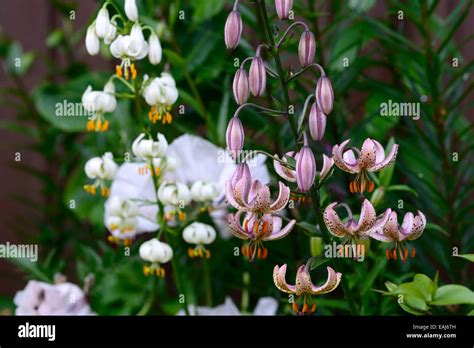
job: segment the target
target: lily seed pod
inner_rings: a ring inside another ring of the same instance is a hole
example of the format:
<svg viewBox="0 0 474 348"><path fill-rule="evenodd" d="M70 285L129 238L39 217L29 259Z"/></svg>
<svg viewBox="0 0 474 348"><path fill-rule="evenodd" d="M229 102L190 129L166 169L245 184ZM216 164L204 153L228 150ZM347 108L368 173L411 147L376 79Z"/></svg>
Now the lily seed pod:
<svg viewBox="0 0 474 348"><path fill-rule="evenodd" d="M235 160L240 152L243 148L244 142L244 131L242 123L238 117L233 117L230 121L228 125L226 133L226 137L227 147L230 153L230 156Z"/></svg>
<svg viewBox="0 0 474 348"><path fill-rule="evenodd" d="M275 0L275 5L278 16L281 20L286 19L287 19L289 15L292 8L293 2L292 0Z"/></svg>
<svg viewBox="0 0 474 348"><path fill-rule="evenodd" d="M233 92L235 100L238 105L241 105L248 101L249 95L249 82L247 73L245 69L241 68L237 70L237 71L234 77L233 84Z"/></svg>
<svg viewBox="0 0 474 348"><path fill-rule="evenodd" d="M260 56L255 56L252 60L249 73L249 81L250 89L253 95L257 97L263 95L265 90L266 82L266 77L265 64L263 60Z"/></svg>
<svg viewBox="0 0 474 348"><path fill-rule="evenodd" d="M316 47L315 40L314 36L312 32L307 29L301 36L300 38L298 51L300 64L303 69L312 63L313 63L315 54Z"/></svg>
<svg viewBox="0 0 474 348"><path fill-rule="evenodd" d="M239 12L235 8L228 16L225 25L224 32L225 44L228 50L233 50L238 46L240 39L242 31L242 20Z"/></svg>
<svg viewBox="0 0 474 348"><path fill-rule="evenodd" d="M309 120L309 127L311 136L314 141L320 141L323 137L325 132L327 117L320 109L317 105L317 103L313 103L310 111Z"/></svg>
<svg viewBox="0 0 474 348"><path fill-rule="evenodd" d="M327 76L323 75L318 79L315 92L316 100L318 106L325 115L327 115L333 110L334 95L331 83Z"/></svg>
<svg viewBox="0 0 474 348"><path fill-rule="evenodd" d="M304 136L304 145L299 152L296 161L296 178L298 189L302 192L307 192L311 188L314 183L316 174L316 164L314 156L311 149L308 145L308 142L306 134Z"/></svg>

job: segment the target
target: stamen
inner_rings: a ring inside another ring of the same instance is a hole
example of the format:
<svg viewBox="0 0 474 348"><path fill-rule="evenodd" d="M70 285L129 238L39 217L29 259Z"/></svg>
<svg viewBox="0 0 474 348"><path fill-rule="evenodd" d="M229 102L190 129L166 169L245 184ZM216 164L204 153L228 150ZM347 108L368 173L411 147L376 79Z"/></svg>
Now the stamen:
<svg viewBox="0 0 474 348"><path fill-rule="evenodd" d="M90 132L94 131L95 127L95 124L93 120L89 120L87 123L87 124L86 128L88 132Z"/></svg>
<svg viewBox="0 0 474 348"><path fill-rule="evenodd" d="M293 311L297 313L299 313L299 309L298 306L296 302L293 302L292 307Z"/></svg>
<svg viewBox="0 0 474 348"><path fill-rule="evenodd" d="M179 220L181 221L185 221L186 219L186 213L181 211L178 212Z"/></svg>
<svg viewBox="0 0 474 348"><path fill-rule="evenodd" d="M390 250L388 249L386 249L386 259L389 260L390 260L391 256L390 254Z"/></svg>
<svg viewBox="0 0 474 348"><path fill-rule="evenodd" d="M119 78L123 76L123 71L121 67L122 66L116 65L116 74L118 78L119 76Z"/></svg>
<svg viewBox="0 0 474 348"><path fill-rule="evenodd" d="M314 303L311 307L311 308L310 312L313 313L316 311L316 303Z"/></svg>
<svg viewBox="0 0 474 348"><path fill-rule="evenodd" d="M369 183L368 192L372 193L370 192L373 192L375 186L375 182L373 181L372 181Z"/></svg>
<svg viewBox="0 0 474 348"><path fill-rule="evenodd" d="M416 255L416 251L415 247L412 247L411 252L411 256L413 259Z"/></svg>
<svg viewBox="0 0 474 348"><path fill-rule="evenodd" d="M92 195L96 195L96 186L92 185L84 185L83 187L86 192Z"/></svg>
<svg viewBox="0 0 474 348"><path fill-rule="evenodd" d="M105 121L102 127L101 126L101 131L104 132L106 132L108 130L109 126L109 121Z"/></svg>
<svg viewBox="0 0 474 348"><path fill-rule="evenodd" d="M134 64L131 64L130 68L132 76L132 79L135 80L137 76L137 71Z"/></svg>
<svg viewBox="0 0 474 348"><path fill-rule="evenodd" d="M143 267L143 272L145 276L148 276L150 272L150 267L149 267L145 265Z"/></svg>

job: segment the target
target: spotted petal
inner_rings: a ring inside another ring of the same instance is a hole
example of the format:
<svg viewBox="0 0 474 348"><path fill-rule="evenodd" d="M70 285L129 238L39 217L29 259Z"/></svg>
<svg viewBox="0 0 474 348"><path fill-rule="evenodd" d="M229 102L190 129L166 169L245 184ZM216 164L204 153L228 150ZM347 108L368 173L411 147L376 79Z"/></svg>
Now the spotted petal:
<svg viewBox="0 0 474 348"><path fill-rule="evenodd" d="M243 195L245 190L246 184L246 180L247 179L243 178L239 180L238 180L234 188L233 189L233 197L237 205L236 208L241 210L248 211L250 208L249 204L248 204L245 196Z"/></svg>
<svg viewBox="0 0 474 348"><path fill-rule="evenodd" d="M325 210L323 216L325 224L331 234L337 237L343 238L348 232L345 226L340 219L334 208L338 203L334 202L329 205Z"/></svg>
<svg viewBox="0 0 474 348"><path fill-rule="evenodd" d="M350 163L344 159L344 151L346 146L350 141L350 139L347 139L339 145L334 145L332 152L332 157L336 166L342 170L346 172L353 173L357 173L360 171L357 163Z"/></svg>
<svg viewBox="0 0 474 348"><path fill-rule="evenodd" d="M422 234L425 228L426 224L426 218L424 214L420 211L418 209L418 213L417 215L414 219L412 230L410 234L407 237L408 240L414 240L420 237Z"/></svg>
<svg viewBox="0 0 474 348"><path fill-rule="evenodd" d="M361 149L360 154L357 160L359 168L361 169L365 169L370 168L374 166L376 162L376 147L372 139L368 138L364 142Z"/></svg>
<svg viewBox="0 0 474 348"><path fill-rule="evenodd" d="M331 292L336 289L340 282L342 277L342 273L336 272L330 267L327 267L328 274L328 278L324 284L320 286L316 286L312 284L310 293L314 295L323 294Z"/></svg>
<svg viewBox="0 0 474 348"><path fill-rule="evenodd" d="M391 149L389 153L382 161L378 162L375 163L369 170L373 172L379 171L380 170L388 166L394 162L396 158L398 151L399 144L394 144Z"/></svg>
<svg viewBox="0 0 474 348"><path fill-rule="evenodd" d="M253 197L252 201L248 202L250 207L253 212L268 212L270 207L270 191L268 186L264 185L262 185L256 192L254 197Z"/></svg>
<svg viewBox="0 0 474 348"><path fill-rule="evenodd" d="M228 219L229 229L234 236L241 239L245 240L250 238L250 236L246 230L244 230L240 223L242 211L238 211L234 216L234 214L230 214L228 215Z"/></svg>
<svg viewBox="0 0 474 348"><path fill-rule="evenodd" d="M360 235L364 235L368 234L367 232L374 226L376 218L376 213L374 208L370 202L366 199L365 199L362 205L360 217L358 223L355 228L355 232Z"/></svg>
<svg viewBox="0 0 474 348"><path fill-rule="evenodd" d="M296 220L292 220L283 228L281 228L282 224L282 220L279 216L274 216L273 219L273 230L271 235L263 239L263 240L268 241L280 239L284 237L288 234L290 233L296 222Z"/></svg>
<svg viewBox="0 0 474 348"><path fill-rule="evenodd" d="M390 216L383 228L383 234L387 237L395 241L399 241L400 239L399 227L397 214L394 210L390 215Z"/></svg>
<svg viewBox="0 0 474 348"><path fill-rule="evenodd" d="M270 210L272 213L280 211L286 206L289 200L290 196L290 188L281 182L279 182L279 193L277 198L270 206Z"/></svg>
<svg viewBox="0 0 474 348"><path fill-rule="evenodd" d="M286 273L287 265L285 264L280 267L276 265L273 272L273 278L275 285L280 291L291 294L296 292L296 286L294 285L289 285L286 281L285 276L286 278Z"/></svg>

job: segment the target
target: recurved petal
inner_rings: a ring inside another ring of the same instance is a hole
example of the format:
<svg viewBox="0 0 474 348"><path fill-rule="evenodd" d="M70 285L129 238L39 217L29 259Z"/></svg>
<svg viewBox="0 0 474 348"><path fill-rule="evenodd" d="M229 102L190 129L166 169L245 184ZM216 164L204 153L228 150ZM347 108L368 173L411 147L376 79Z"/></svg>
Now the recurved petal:
<svg viewBox="0 0 474 348"><path fill-rule="evenodd" d="M320 182L325 179L328 174L332 168L334 164L334 160L324 154L323 155L323 164L322 169L319 175L319 180Z"/></svg>
<svg viewBox="0 0 474 348"><path fill-rule="evenodd" d="M246 197L243 196L246 186L246 178L241 178L241 179L237 181L236 185L234 186L232 195L234 199L237 204L237 208L243 210L248 211L249 207L250 208L247 202Z"/></svg>
<svg viewBox="0 0 474 348"><path fill-rule="evenodd" d="M268 186L264 185L262 185L258 190L255 195L253 200L249 202L249 205L252 211L264 212L268 212L270 207L270 191Z"/></svg>
<svg viewBox="0 0 474 348"><path fill-rule="evenodd" d="M395 241L399 241L400 239L399 227L397 213L394 211L392 211L389 218L384 226L382 230L384 235L389 238Z"/></svg>
<svg viewBox="0 0 474 348"><path fill-rule="evenodd" d="M355 232L360 235L364 235L374 226L376 219L376 213L374 208L370 202L369 200L365 199L362 205L361 212L358 223L355 228Z"/></svg>
<svg viewBox="0 0 474 348"><path fill-rule="evenodd" d="M296 172L288 168L283 165L278 161L274 160L273 162L274 168L277 174L284 179L290 182L296 182ZM295 156L293 151L292 151L285 154L291 157ZM276 154L275 157L280 158ZM283 159L283 161L285 161L286 162L287 161Z"/></svg>
<svg viewBox="0 0 474 348"><path fill-rule="evenodd" d="M323 216L326 226L331 234L337 237L344 237L348 232L334 209L334 207L339 203L335 202L329 205L325 210Z"/></svg>
<svg viewBox="0 0 474 348"><path fill-rule="evenodd" d="M291 294L291 293L295 293L296 289L295 285L289 285L286 281L285 276L286 278L286 273L287 265L285 264L280 267L276 265L273 272L273 278L275 285L280 291Z"/></svg>
<svg viewBox="0 0 474 348"><path fill-rule="evenodd" d="M382 161L378 162L377 162L370 168L369 169L370 171L375 172L380 170L388 166L393 163L396 159L397 154L399 145L398 144L394 144L391 149L389 153Z"/></svg>
<svg viewBox="0 0 474 348"><path fill-rule="evenodd" d="M358 173L359 169L357 163L352 164L347 162L344 158L344 152L346 145L350 142L350 138L338 145L334 145L332 152L333 156L332 157L336 166L340 169L347 172L352 173Z"/></svg>
<svg viewBox="0 0 474 348"><path fill-rule="evenodd" d="M417 216L414 218L412 230L410 234L407 237L408 240L414 240L420 237L422 234L426 226L426 218L424 214L420 211L418 209L417 213L418 212Z"/></svg>
<svg viewBox="0 0 474 348"><path fill-rule="evenodd" d="M234 214L230 214L228 215L228 219L229 229L235 237L245 240L250 238L250 237L246 231L242 228L240 221L241 221L241 217L242 211L238 211L234 216Z"/></svg>
<svg viewBox="0 0 474 348"><path fill-rule="evenodd" d="M281 182L279 182L279 193L277 199L270 206L270 211L273 212L277 212L282 210L287 204L289 200L290 196L290 188Z"/></svg>
<svg viewBox="0 0 474 348"><path fill-rule="evenodd" d="M402 225L400 227L401 237L406 238L412 231L414 221L414 217L413 213L409 212L405 214Z"/></svg>
<svg viewBox="0 0 474 348"><path fill-rule="evenodd" d="M371 168L375 165L376 161L376 147L372 139L368 138L364 141L364 142L361 149L360 154L357 161L360 168L362 169Z"/></svg>
<svg viewBox="0 0 474 348"><path fill-rule="evenodd" d="M340 282L342 277L342 273L336 272L330 267L327 267L328 277L326 281L323 285L319 286L314 286L316 285L312 284L310 293L314 295L323 294L328 293L336 289Z"/></svg>
<svg viewBox="0 0 474 348"><path fill-rule="evenodd" d="M311 277L309 273L309 268L311 263L309 260L305 265L301 265L298 270L297 272L296 281L296 295L298 296L302 295L306 293L311 293L312 291L312 284Z"/></svg>
<svg viewBox="0 0 474 348"><path fill-rule="evenodd" d="M367 234L372 237L373 234L379 234L382 236L382 240L377 238L378 236L372 238L379 240L386 241L388 240L384 240L388 238L384 237L383 236L383 228L386 223L388 220L392 211L389 207L381 217L377 218L373 227L369 230Z"/></svg>
<svg viewBox="0 0 474 348"><path fill-rule="evenodd" d="M282 221L280 217L274 216L273 219L273 231L271 235L263 239L266 241L268 241L280 239L284 237L290 233L296 222L296 220L292 220L283 228L281 228L282 224Z"/></svg>

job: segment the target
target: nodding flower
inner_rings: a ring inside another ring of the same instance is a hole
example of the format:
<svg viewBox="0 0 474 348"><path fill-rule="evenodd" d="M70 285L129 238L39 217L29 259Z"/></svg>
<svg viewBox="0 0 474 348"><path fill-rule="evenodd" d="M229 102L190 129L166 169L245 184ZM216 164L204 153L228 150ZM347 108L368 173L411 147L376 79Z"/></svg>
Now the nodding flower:
<svg viewBox="0 0 474 348"><path fill-rule="evenodd" d="M385 155L385 151L381 144L378 141L368 138L364 142L360 151L358 149L354 148L346 150L346 146L350 142L350 138L339 145L335 145L332 150L334 162L337 167L346 172L354 174L357 174L356 179L350 182L350 193L359 192L363 193L366 189L370 192L372 192L374 188L374 182L370 180L368 173L380 171L394 162L397 155L399 145L394 143L388 155ZM355 150L358 154L358 158L355 157L354 152Z"/></svg>
<svg viewBox="0 0 474 348"><path fill-rule="evenodd" d="M135 238L137 233L138 221L139 217L138 206L134 201L127 199L123 199L117 195L113 195L106 203L105 208L104 221L106 226L110 233L107 240L111 243L116 244L123 242L125 246L130 246Z"/></svg>
<svg viewBox="0 0 474 348"><path fill-rule="evenodd" d="M173 217L176 212L180 221L186 221L186 216L185 209L187 205L191 202L192 198L191 193L187 185L179 182L174 183L165 181L160 186L157 192L158 198L163 205L171 207L168 213L164 212L163 214L163 218L166 222L166 220L173 221Z"/></svg>
<svg viewBox="0 0 474 348"><path fill-rule="evenodd" d="M225 44L228 50L233 50L238 46L243 28L242 21L240 14L237 9L238 1L235 1L233 9L229 14L226 21L224 29L224 34Z"/></svg>
<svg viewBox="0 0 474 348"><path fill-rule="evenodd" d="M292 8L293 2L293 0L275 0L275 6L277 13L278 17L282 20L287 19L289 15Z"/></svg>
<svg viewBox="0 0 474 348"><path fill-rule="evenodd" d="M114 161L113 155L111 152L107 152L101 157L95 157L90 159L86 162L84 170L87 176L91 179L95 179L95 182L91 185L84 185L84 190L92 195L96 195L96 190L100 185L101 191L101 195L105 197L109 195L109 189L104 181L114 179L118 169L117 165Z"/></svg>
<svg viewBox="0 0 474 348"><path fill-rule="evenodd" d="M147 241L142 244L139 249L139 254L142 259L151 263L151 266L143 266L143 271L145 275L155 275L161 277L165 277L165 269L161 267L160 263L161 264L169 262L173 256L173 250L168 244L161 242L158 239L154 238Z"/></svg>
<svg viewBox="0 0 474 348"><path fill-rule="evenodd" d="M210 202L218 196L220 192L220 189L216 183L211 182L207 182L200 180L193 182L191 189L191 195L193 200L197 202Z"/></svg>
<svg viewBox="0 0 474 348"><path fill-rule="evenodd" d="M169 73L163 72L160 77L157 77L149 80L147 75L145 78L145 87L143 90L143 96L148 105L152 107L148 114L149 120L153 123L160 121L164 124L172 122L172 116L170 112L172 106L177 100L179 95L175 80Z"/></svg>
<svg viewBox="0 0 474 348"><path fill-rule="evenodd" d="M229 228L234 236L243 240L248 240L250 241L242 246L242 254L251 261L255 259L265 259L268 254L267 248L263 247L262 242L280 239L290 233L296 222L296 220L291 220L284 228L282 225L282 219L278 216L270 214L264 214L260 217L255 213L250 212L246 213L242 222L242 217L243 211L239 211L235 214L228 214L228 220Z"/></svg>
<svg viewBox="0 0 474 348"><path fill-rule="evenodd" d="M82 96L82 103L84 108L90 115L87 124L87 131L106 132L109 126L109 121L105 120L104 114L113 112L116 109L117 103L116 99L114 95L115 89L111 80L104 87L103 91L93 91L91 86L88 86Z"/></svg>
<svg viewBox="0 0 474 348"><path fill-rule="evenodd" d="M205 245L208 245L215 241L216 235L216 231L212 226L202 223L198 222L194 222L183 230L183 238L187 243L197 245L193 248L188 248L188 256L191 258L199 257L200 258L210 258L211 254L210 251L205 248Z"/></svg>
<svg viewBox="0 0 474 348"><path fill-rule="evenodd" d="M327 267L328 276L326 282L320 286L313 285L310 274L310 267L312 260L310 259L306 264L299 267L297 272L295 285L291 285L286 282L286 275L287 265L285 264L281 266L276 265L273 272L273 279L276 287L281 291L292 295L296 295L292 307L294 311L300 315L311 314L316 311L316 303L312 300L312 295L321 295L331 292L337 288L342 278L342 273L336 272L331 267Z"/></svg>
<svg viewBox="0 0 474 348"><path fill-rule="evenodd" d="M397 213L389 208L386 212L387 217L380 218L376 227L373 228L370 232L370 237L377 240L388 243L393 243L393 248L386 250L386 255L387 259L397 259L397 251L400 256L400 258L403 262L408 258L409 250L407 243L407 241L418 239L422 234L426 225L426 217L419 209L416 216L410 212L406 213L403 219L403 223L400 225L398 221ZM414 247L411 250L411 258L415 257L416 251Z"/></svg>
<svg viewBox="0 0 474 348"><path fill-rule="evenodd" d="M362 204L360 215L357 222L354 218L351 209L344 203L339 204L336 202L331 203L324 211L323 217L326 226L331 234L337 237L352 240L357 240L358 238L368 236L373 227L377 227L376 222L376 213L374 207L366 198ZM348 216L347 220L344 224L335 210L338 205L345 208ZM382 219L386 219L389 216L385 213ZM378 223L382 223L381 219Z"/></svg>

